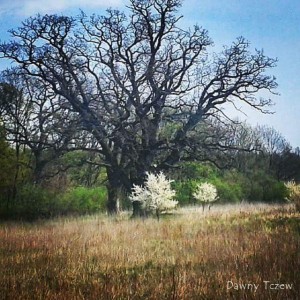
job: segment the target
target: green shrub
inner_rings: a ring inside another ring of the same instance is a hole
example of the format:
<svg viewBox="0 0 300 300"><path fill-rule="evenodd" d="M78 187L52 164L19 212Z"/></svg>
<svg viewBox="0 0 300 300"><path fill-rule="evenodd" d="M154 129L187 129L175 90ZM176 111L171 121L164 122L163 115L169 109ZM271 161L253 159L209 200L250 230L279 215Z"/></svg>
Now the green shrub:
<svg viewBox="0 0 300 300"><path fill-rule="evenodd" d="M195 200L193 196L193 194L199 181L195 180L188 180L184 181L176 181L171 183L172 188L176 191L175 199L178 201L179 205L184 206L184 205L195 204Z"/></svg>
<svg viewBox="0 0 300 300"><path fill-rule="evenodd" d="M84 214L88 214L106 210L107 194L106 187L85 188L87 187L75 187L66 192L62 197L62 201L64 204L65 209L67 213Z"/></svg>
<svg viewBox="0 0 300 300"><path fill-rule="evenodd" d="M266 202L280 202L285 200L288 195L288 191L284 183L271 178L269 178L264 186L263 193L263 201Z"/></svg>
<svg viewBox="0 0 300 300"><path fill-rule="evenodd" d="M242 186L238 183L229 182L224 179L220 178L214 178L216 179L210 181L217 189L220 203L226 203L239 202L243 200L244 194L242 188Z"/></svg>
<svg viewBox="0 0 300 300"><path fill-rule="evenodd" d="M106 188L102 187L93 188L77 187L69 190L63 194L58 194L38 186L29 184L19 187L16 199L7 203L6 201L1 201L0 206L0 218L5 219L15 219L32 221L41 218L47 218L70 214L74 214L78 215L83 214L89 214L101 211L105 211L107 195Z"/></svg>
<svg viewBox="0 0 300 300"><path fill-rule="evenodd" d="M239 172L235 169L227 170L219 170L208 164L203 164L195 162L190 163L184 163L179 171L175 174L173 174L173 178L178 179L173 183L173 187L176 191L176 199L180 205L194 204L194 200L192 195L195 190L197 184L205 182L213 184L217 189L220 203L238 202L245 200L252 202L278 202L283 201L287 196L287 190L283 182L278 181L271 175L260 169L248 169L245 173Z"/></svg>
<svg viewBox="0 0 300 300"><path fill-rule="evenodd" d="M27 184L19 187L15 199L10 201L5 204L2 201L0 209L0 214L1 218L10 219L34 220L40 218L47 218L55 215L59 212L59 208L58 196L54 193L35 185Z"/></svg>
<svg viewBox="0 0 300 300"><path fill-rule="evenodd" d="M244 187L245 193L245 199L254 202L262 201L263 202L283 202L287 195L287 189L283 182L279 181L268 175L262 172L259 172L249 177L247 186Z"/></svg>

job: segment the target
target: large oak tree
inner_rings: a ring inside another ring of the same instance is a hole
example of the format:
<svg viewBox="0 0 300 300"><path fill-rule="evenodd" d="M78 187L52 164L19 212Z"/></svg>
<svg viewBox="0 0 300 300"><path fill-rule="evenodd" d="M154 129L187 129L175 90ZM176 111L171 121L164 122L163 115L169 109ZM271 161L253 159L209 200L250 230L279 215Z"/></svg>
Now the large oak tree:
<svg viewBox="0 0 300 300"><path fill-rule="evenodd" d="M107 207L111 213L116 211L117 201L125 191L129 191L134 183L140 183L144 180L145 172L155 168L162 169L168 168L189 155L194 151L194 131L197 126L209 118L219 118L226 117L221 109L223 104L228 103L236 105L239 101L262 111L270 104L270 100L256 97L258 92L264 90L271 92L276 88L275 78L265 72L275 66L276 61L264 55L263 51L250 51L248 42L243 38L239 38L230 46L217 55L212 53L212 41L205 30L198 26L191 29L180 28L178 10L181 5L181 0L130 0L126 14L116 10L108 10L105 16L95 16L88 17L83 13L77 18L53 15L37 16L26 19L20 28L11 31L12 41L0 45L0 55L15 62L26 75L43 81L51 93L56 95L57 104L68 107L79 116L85 130L92 134L99 144L99 151L103 158L103 163L107 169L109 198Z"/></svg>

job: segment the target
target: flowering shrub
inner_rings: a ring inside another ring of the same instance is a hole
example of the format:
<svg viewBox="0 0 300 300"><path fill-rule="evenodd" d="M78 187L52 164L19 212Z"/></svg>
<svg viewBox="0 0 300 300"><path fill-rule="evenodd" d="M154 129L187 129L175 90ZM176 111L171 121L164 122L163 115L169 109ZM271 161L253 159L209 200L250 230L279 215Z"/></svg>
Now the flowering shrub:
<svg viewBox="0 0 300 300"><path fill-rule="evenodd" d="M300 185L295 183L294 181L291 181L285 184L286 188L287 187L289 195L286 199L294 203L297 211L300 211Z"/></svg>
<svg viewBox="0 0 300 300"><path fill-rule="evenodd" d="M171 185L169 184L173 181L167 179L165 175L161 172L156 175L151 173L147 173L147 178L145 182L144 187L138 185L134 185L129 199L133 202L137 201L141 203L141 205L145 212L155 212L158 219L161 213L175 208L178 202L174 200L172 200L175 195L175 191L171 189Z"/></svg>
<svg viewBox="0 0 300 300"><path fill-rule="evenodd" d="M194 198L203 205L203 211L206 204L208 204L210 209L211 204L216 201L218 200L217 190L215 186L212 184L205 182L204 183L198 184L196 188L196 190L193 194Z"/></svg>

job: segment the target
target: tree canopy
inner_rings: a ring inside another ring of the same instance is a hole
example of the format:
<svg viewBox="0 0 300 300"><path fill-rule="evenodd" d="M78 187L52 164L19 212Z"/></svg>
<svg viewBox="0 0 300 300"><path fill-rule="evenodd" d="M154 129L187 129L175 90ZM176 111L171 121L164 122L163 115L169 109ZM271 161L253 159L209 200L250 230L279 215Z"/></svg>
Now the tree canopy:
<svg viewBox="0 0 300 300"><path fill-rule="evenodd" d="M211 50L213 43L206 30L197 25L192 28L179 28L181 0L152 0L144 1L130 0L127 14L110 8L104 16L95 15L88 17L83 13L77 17L50 15L31 17L23 22L21 27L10 31L13 40L0 44L0 55L15 62L14 74L26 79L38 82L39 91L44 91L45 101L60 112L65 112L64 119L76 120L72 124L97 141L97 150L107 171L109 196L108 207L110 212L115 213L118 199L135 184L142 184L147 171L160 170L169 168L181 160L188 159L203 147L211 144L216 149L223 149L228 146L221 138L217 140L206 137L199 142L196 132L205 123L214 119L222 121L229 118L222 109L224 103L229 103L236 106L239 101L265 113L272 100L258 97L260 91L274 92L277 86L275 78L268 74L268 70L276 65L276 59L269 58L260 50L251 51L249 42L241 36L218 55ZM30 100L33 104L38 96L34 95Z"/></svg>

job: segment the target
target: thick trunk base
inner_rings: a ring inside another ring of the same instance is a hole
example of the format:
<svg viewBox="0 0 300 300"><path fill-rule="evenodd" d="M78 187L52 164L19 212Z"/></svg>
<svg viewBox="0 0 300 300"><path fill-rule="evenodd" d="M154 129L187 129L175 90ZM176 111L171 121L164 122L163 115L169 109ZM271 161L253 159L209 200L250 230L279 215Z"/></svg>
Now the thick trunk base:
<svg viewBox="0 0 300 300"><path fill-rule="evenodd" d="M145 212L143 208L142 210L141 203L137 201L136 201L132 203L133 208L133 212L131 218L133 218L146 217L146 213Z"/></svg>
<svg viewBox="0 0 300 300"><path fill-rule="evenodd" d="M114 215L119 213L120 211L120 201L122 197L122 189L121 187L113 186L107 186L108 192L107 211L109 215Z"/></svg>

